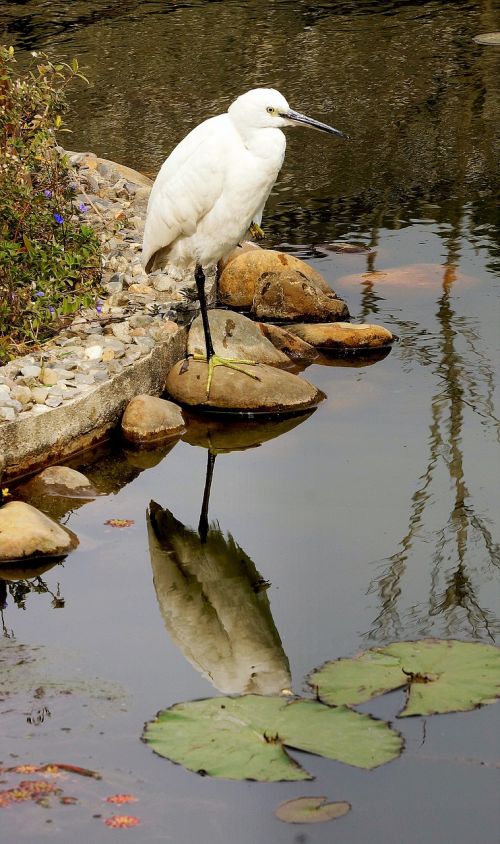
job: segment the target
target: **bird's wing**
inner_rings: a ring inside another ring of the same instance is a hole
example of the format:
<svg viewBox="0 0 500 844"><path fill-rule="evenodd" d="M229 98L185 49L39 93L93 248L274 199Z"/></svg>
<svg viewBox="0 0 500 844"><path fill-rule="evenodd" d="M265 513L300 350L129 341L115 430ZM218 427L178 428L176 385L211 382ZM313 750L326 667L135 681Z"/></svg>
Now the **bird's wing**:
<svg viewBox="0 0 500 844"><path fill-rule="evenodd" d="M200 124L181 141L164 163L158 174L152 189L148 205L143 244L142 261L145 267L156 252L167 247L181 236L188 237L194 233L200 221L215 204L222 193L224 181L224 168L228 135L233 131L226 115L219 115Z"/></svg>

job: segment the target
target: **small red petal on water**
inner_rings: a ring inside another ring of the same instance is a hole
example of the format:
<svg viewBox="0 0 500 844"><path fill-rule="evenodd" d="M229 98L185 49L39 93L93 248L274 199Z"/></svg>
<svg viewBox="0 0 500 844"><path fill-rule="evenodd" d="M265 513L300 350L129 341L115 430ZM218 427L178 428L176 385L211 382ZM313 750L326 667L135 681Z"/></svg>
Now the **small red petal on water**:
<svg viewBox="0 0 500 844"><path fill-rule="evenodd" d="M129 794L116 794L105 798L106 802L120 804L124 804L133 802L137 802L137 798L133 795Z"/></svg>
<svg viewBox="0 0 500 844"><path fill-rule="evenodd" d="M131 519L109 519L103 523L112 527L121 528L128 527L136 523Z"/></svg>
<svg viewBox="0 0 500 844"><path fill-rule="evenodd" d="M104 824L110 827L115 828L128 828L133 826L137 826L140 822L139 818L134 816L124 815L116 815L109 818L104 819Z"/></svg>

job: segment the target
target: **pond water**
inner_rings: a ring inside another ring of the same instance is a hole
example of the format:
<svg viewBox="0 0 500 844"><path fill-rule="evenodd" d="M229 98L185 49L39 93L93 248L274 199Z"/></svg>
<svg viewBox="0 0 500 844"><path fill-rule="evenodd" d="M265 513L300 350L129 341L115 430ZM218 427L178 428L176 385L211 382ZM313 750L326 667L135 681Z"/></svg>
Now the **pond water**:
<svg viewBox="0 0 500 844"><path fill-rule="evenodd" d="M5 581L3 657L12 696L2 703L1 758L4 764L62 762L100 771L102 780L69 777L65 791L80 798L75 806L12 806L2 811L2 841L105 841L114 834L101 821L114 812L140 816L141 826L122 835L139 842L311 842L436 844L498 841L499 706L425 719L394 720L404 695L395 692L360 708L389 720L405 737L402 758L369 773L318 757L295 754L317 778L311 782L267 784L222 781L198 776L155 755L140 740L144 722L175 702L252 689L272 692L286 680L300 694L306 674L327 659L351 655L366 646L430 636L496 643L500 634L498 502L499 452L498 384L500 229L498 202L500 49L475 45L473 35L497 29L493 2L237 2L33 2L3 4L0 22L23 62L31 49L78 57L93 84L73 95L70 147L94 152L152 173L191 125L225 108L237 94L258 84L277 86L294 107L347 131L354 140L344 143L316 133L290 132L286 162L264 218L268 245L286 248L314 265L348 303L353 318L384 324L401 339L385 359L353 362L324 361L304 374L328 395L313 415L274 425L193 419L185 438L169 451L136 454L114 443L73 461L106 494L94 501L45 500L43 506L79 535L81 546L64 561L32 580L31 592L16 580ZM167 571L149 550L146 513L151 500L168 509L184 527L196 529L202 505L209 445L216 451L208 518L240 547L197 581L196 567ZM353 811L333 824L291 827L273 817L278 803L303 794L350 801ZM338 239L370 246L369 254L336 254L329 245ZM112 808L102 798L116 792L133 793L140 802ZM135 521L121 530L104 523L113 518ZM218 624L206 621L213 606Z"/></svg>

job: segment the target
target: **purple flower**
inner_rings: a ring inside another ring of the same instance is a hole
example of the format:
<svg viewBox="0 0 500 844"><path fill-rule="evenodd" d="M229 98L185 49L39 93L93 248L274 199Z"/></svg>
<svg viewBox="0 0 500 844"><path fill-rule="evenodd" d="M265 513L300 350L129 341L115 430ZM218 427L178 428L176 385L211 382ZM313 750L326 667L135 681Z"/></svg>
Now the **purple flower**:
<svg viewBox="0 0 500 844"><path fill-rule="evenodd" d="M35 294L35 296L39 297L43 297L44 296L44 292L42 291L36 291Z"/></svg>
<svg viewBox="0 0 500 844"><path fill-rule="evenodd" d="M51 198L52 196L52 191L48 189L46 189L43 191L44 195L48 198Z"/></svg>
<svg viewBox="0 0 500 844"><path fill-rule="evenodd" d="M102 311L102 304L101 306L100 304L96 306L96 310L99 315Z"/></svg>
<svg viewBox="0 0 500 844"><path fill-rule="evenodd" d="M55 309L51 304L49 307L49 311L52 315L53 313L54 315Z"/></svg>
<svg viewBox="0 0 500 844"><path fill-rule="evenodd" d="M64 223L64 219L63 216L58 213L54 213L53 215L54 219L59 225Z"/></svg>
<svg viewBox="0 0 500 844"><path fill-rule="evenodd" d="M83 202L79 204L79 211L82 213L86 213L88 210L88 206L84 203Z"/></svg>

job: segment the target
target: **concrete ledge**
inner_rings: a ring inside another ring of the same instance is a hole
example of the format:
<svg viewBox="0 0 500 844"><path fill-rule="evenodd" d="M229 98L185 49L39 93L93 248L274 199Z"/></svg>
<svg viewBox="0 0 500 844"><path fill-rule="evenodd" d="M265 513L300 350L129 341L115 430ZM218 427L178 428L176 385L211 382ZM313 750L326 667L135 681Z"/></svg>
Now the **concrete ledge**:
<svg viewBox="0 0 500 844"><path fill-rule="evenodd" d="M176 333L164 341L159 343L145 356L105 382L92 387L89 392L59 407L50 409L43 413L9 423L3 423L0 427L0 474L3 465L2 482L21 476L82 450L107 437L118 424L126 404L135 396L142 393L157 395L163 393L166 376L173 365L185 355L187 334L186 328L179 327Z"/></svg>

